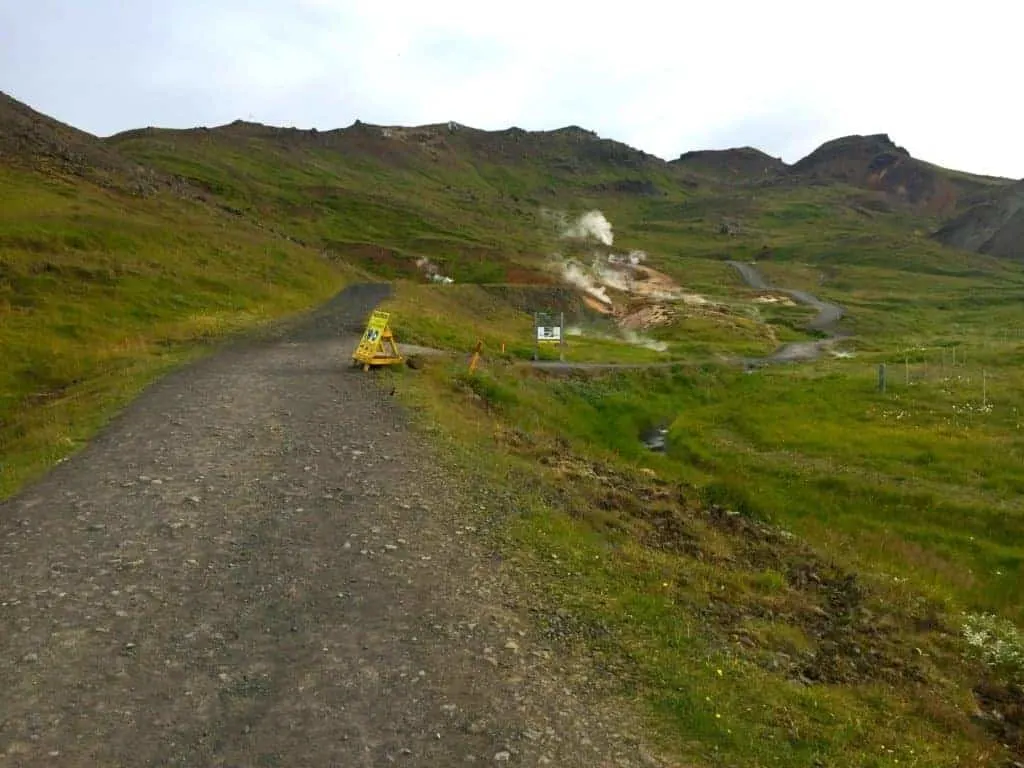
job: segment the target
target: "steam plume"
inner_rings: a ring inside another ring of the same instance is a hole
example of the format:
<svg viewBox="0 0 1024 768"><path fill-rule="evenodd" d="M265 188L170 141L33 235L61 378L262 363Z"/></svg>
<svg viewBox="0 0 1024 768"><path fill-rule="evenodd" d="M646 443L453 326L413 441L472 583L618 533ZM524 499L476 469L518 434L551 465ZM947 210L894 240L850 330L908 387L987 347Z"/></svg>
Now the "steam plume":
<svg viewBox="0 0 1024 768"><path fill-rule="evenodd" d="M564 229L562 236L568 238L574 238L583 239L592 238L607 246L611 246L614 240L611 223L605 217L601 211L593 210L584 214Z"/></svg>
<svg viewBox="0 0 1024 768"><path fill-rule="evenodd" d="M571 326L565 329L566 336L595 338L621 342L623 341L629 344L658 352L664 352L668 350L667 343L655 340L631 330L623 329L618 336L605 333L586 330L580 326Z"/></svg>
<svg viewBox="0 0 1024 768"><path fill-rule="evenodd" d="M451 284L455 281L452 278L442 275L438 267L426 257L421 257L416 260L416 266L424 272L428 279L436 283Z"/></svg>
<svg viewBox="0 0 1024 768"><path fill-rule="evenodd" d="M657 352L665 352L668 348L668 344L662 341L658 341L642 335L630 330L623 330L622 333L624 339L629 343L635 346L639 346Z"/></svg>
<svg viewBox="0 0 1024 768"><path fill-rule="evenodd" d="M563 279L604 304L609 305L613 303L604 286L599 283L592 274L588 273L579 263L572 261L562 263L561 268Z"/></svg>
<svg viewBox="0 0 1024 768"><path fill-rule="evenodd" d="M616 264L621 264L633 266L638 266L646 260L647 256L646 252L639 250L632 250L628 255L622 255L610 254L607 259L609 263Z"/></svg>

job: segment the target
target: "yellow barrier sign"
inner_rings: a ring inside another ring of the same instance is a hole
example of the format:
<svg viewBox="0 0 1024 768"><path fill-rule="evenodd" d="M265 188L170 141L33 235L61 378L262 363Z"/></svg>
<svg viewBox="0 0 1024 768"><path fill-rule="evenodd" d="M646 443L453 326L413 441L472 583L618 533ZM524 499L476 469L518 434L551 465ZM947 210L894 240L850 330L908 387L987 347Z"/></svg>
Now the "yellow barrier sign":
<svg viewBox="0 0 1024 768"><path fill-rule="evenodd" d="M398 364L404 361L397 347L397 343L389 326L390 313L375 310L371 314L363 335L353 355L354 364L362 364L365 371L372 366Z"/></svg>

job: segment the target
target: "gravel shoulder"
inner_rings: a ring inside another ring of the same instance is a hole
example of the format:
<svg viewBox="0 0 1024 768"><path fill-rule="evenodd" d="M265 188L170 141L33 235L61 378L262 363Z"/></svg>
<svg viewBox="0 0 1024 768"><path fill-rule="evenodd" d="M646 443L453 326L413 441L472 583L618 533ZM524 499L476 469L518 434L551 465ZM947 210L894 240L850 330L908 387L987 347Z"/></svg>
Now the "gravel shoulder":
<svg viewBox="0 0 1024 768"><path fill-rule="evenodd" d="M563 656L531 623L525 596L478 528L501 502L445 471L435 449L409 427L408 417L371 376L349 366L349 357L369 310L387 293L381 286L354 286L309 317L273 334L236 344L153 385L86 449L0 508L0 687L0 765L25 766L351 766L492 764L583 766L663 765L649 753L627 713L591 693L586 663Z"/></svg>

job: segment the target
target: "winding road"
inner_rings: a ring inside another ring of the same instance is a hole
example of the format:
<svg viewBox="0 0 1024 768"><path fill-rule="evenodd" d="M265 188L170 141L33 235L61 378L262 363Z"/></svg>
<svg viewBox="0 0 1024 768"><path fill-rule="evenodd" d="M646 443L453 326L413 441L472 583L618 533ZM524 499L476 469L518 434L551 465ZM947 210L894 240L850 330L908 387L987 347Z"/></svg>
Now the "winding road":
<svg viewBox="0 0 1024 768"><path fill-rule="evenodd" d="M728 264L736 270L751 289L781 293L788 296L798 303L812 307L819 312L807 326L809 330L827 334L827 338L809 341L793 342L785 344L767 357L745 359L747 366L756 366L776 362L792 362L812 360L820 356L822 350L836 341L841 335L835 327L845 314L841 306L820 299L811 294L801 290L776 287L767 282L762 274L751 264L729 260Z"/></svg>

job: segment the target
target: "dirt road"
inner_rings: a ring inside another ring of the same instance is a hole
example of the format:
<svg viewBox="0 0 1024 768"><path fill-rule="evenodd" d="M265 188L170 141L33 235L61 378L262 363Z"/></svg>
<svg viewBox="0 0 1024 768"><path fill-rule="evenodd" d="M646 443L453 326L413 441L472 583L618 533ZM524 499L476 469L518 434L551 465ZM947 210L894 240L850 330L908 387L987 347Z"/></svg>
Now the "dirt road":
<svg viewBox="0 0 1024 768"><path fill-rule="evenodd" d="M625 766L655 765L621 712L605 711L586 682L586 663L570 661L525 618L527 601L477 528L514 512L505 501L446 474L436 454L407 425L406 415L368 375L350 368L347 361L367 313L387 289L366 285L350 289L311 318L276 337L242 343L156 383L86 449L0 509L0 766L426 766L484 765Z"/></svg>
<svg viewBox="0 0 1024 768"><path fill-rule="evenodd" d="M807 326L809 330L828 334L828 338L811 341L792 342L783 345L766 358L757 358L746 361L748 365L754 365L775 362L793 362L816 359L824 349L832 344L838 336L836 326L845 314L843 308L835 304L823 301L809 293L795 289L780 288L770 285L753 265L729 260L728 264L738 271L745 283L753 289L781 293L804 305L810 306L818 311L817 315Z"/></svg>
<svg viewBox="0 0 1024 768"><path fill-rule="evenodd" d="M809 293L795 289L780 288L770 285L753 265L740 262L731 261L727 262L738 271L748 286L757 290L769 290L787 295L795 301L812 307L818 311L818 315L808 324L809 328L824 332L832 332L835 326L844 315L843 307L821 300Z"/></svg>

